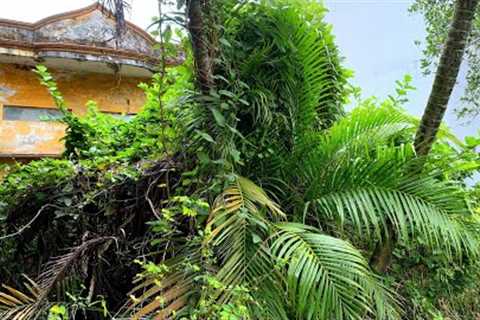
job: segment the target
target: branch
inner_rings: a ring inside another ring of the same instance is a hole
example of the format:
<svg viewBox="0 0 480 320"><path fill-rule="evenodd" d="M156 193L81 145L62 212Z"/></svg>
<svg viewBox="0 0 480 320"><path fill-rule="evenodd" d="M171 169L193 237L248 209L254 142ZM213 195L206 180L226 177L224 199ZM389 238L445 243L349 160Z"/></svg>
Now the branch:
<svg viewBox="0 0 480 320"><path fill-rule="evenodd" d="M15 232L4 236L0 237L0 241L17 236L21 234L33 224L43 212L45 209L50 207L57 208L61 208L59 207L51 204L47 204L43 206L42 206L32 219L25 225L23 226Z"/></svg>

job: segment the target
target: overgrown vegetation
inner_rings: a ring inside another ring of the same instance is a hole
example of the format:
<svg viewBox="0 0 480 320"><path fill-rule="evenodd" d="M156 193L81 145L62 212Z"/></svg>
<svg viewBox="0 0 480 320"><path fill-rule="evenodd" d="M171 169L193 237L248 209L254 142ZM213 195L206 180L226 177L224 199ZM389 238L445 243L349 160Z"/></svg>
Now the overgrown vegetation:
<svg viewBox="0 0 480 320"><path fill-rule="evenodd" d="M143 111L128 123L96 112L93 102L86 117L80 118L70 113L47 70L40 65L36 71L64 114L62 121L68 126L63 159L35 161L12 170L0 185L1 247L0 282L6 285L0 297L1 319L382 319L450 317L477 317L476 288L471 286L473 274L478 274L478 225L477 218L478 194L463 182L478 169L477 137L460 143L445 128L427 159L424 171L412 170L417 161L413 145L417 121L401 109L411 85L408 77L398 83L397 94L384 101L363 100L350 113L342 110L350 94L346 84L350 73L342 67L329 25L323 23L324 7L313 0L276 0L238 4L230 0L207 13L209 39L214 39L213 82L202 88L192 71L199 68L191 59L142 85L148 99ZM376 261L382 257L375 248L393 241L397 242L387 276L374 271ZM463 306L460 300L469 301L471 307Z"/></svg>

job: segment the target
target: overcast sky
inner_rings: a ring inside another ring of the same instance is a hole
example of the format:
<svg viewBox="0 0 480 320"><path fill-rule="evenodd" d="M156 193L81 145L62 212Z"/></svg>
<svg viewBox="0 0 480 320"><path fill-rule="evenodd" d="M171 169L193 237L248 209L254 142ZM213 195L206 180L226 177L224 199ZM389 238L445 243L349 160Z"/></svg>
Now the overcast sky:
<svg viewBox="0 0 480 320"><path fill-rule="evenodd" d="M426 103L432 82L432 78L422 76L419 66L419 61L421 57L421 49L414 45L414 40L422 40L424 36L424 25L422 17L409 15L408 8L413 0L325 0L327 7L330 11L327 15L327 20L333 24L333 31L337 38L337 43L348 67L355 71L355 77L354 82L362 88L365 96L375 95L380 98L384 98L393 92L395 80L401 79L406 72L412 75L417 89L412 95L407 107L412 114L421 115ZM95 1L89 0L3 0L0 17L10 19L33 22L53 14L76 9L92 4ZM129 20L144 28L149 25L152 17L157 14L157 0L131 0L132 6L131 12L127 16ZM458 103L458 98L465 83L462 78L454 93L454 98L449 107L450 112L447 116L447 123L458 135L474 134L479 128L473 124L462 126L451 111Z"/></svg>
<svg viewBox="0 0 480 320"><path fill-rule="evenodd" d="M419 116L423 113L433 81L433 76L426 77L421 73L420 62L422 48L414 44L415 40L423 40L425 36L425 25L422 16L411 14L407 11L413 0L326 0L326 5L330 12L327 15L327 19L333 26L333 31L342 55L346 58L345 64L355 72L354 82L361 87L366 96L376 96L383 99L394 92L395 80L401 79L407 73L413 76L413 85L418 89L409 96L410 100L406 106L410 113ZM479 128L477 121L464 126L464 121L458 121L453 109L459 106L459 99L465 86L463 75L461 74L449 105L446 117L447 124L460 136L476 134Z"/></svg>

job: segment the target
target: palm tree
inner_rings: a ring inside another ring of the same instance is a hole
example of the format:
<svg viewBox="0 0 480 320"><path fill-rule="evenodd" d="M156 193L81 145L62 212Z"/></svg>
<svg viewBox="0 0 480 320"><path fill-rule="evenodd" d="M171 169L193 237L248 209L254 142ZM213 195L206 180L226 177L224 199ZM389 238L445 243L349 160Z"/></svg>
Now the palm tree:
<svg viewBox="0 0 480 320"><path fill-rule="evenodd" d="M449 99L456 81L462 60L468 37L470 33L478 0L456 0L454 16L440 60L428 102L418 129L415 139L415 148L417 156L422 157L428 155L434 141L447 108ZM424 165L420 162L420 166Z"/></svg>

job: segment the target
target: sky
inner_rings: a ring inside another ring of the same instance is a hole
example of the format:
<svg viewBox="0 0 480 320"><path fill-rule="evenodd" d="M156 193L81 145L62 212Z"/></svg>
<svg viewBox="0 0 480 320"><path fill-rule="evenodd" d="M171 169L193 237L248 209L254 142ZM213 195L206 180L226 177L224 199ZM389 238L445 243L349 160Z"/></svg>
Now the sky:
<svg viewBox="0 0 480 320"><path fill-rule="evenodd" d="M395 80L400 80L407 73L413 76L413 85L418 89L409 95L409 103L405 106L409 112L420 117L426 104L433 80L431 76L427 77L422 74L420 68L421 48L414 44L414 40L423 40L425 35L423 17L409 13L408 8L413 0L324 0L329 12L326 17L327 21L333 25L333 29L341 55L345 57L345 65L356 73L352 82L361 87L364 97L375 96L381 99L394 92ZM92 0L17 0L13 1L5 1L0 12L0 17L10 19L33 22L53 14L76 9L93 4ZM131 0L131 11L127 15L128 19L143 28L147 27L156 13L157 5L157 0ZM464 126L456 117L452 111L457 105L464 86L464 80L460 79L453 94L453 98L450 102L446 122L460 137L470 134L475 134L478 129L474 122Z"/></svg>
<svg viewBox="0 0 480 320"><path fill-rule="evenodd" d="M364 97L375 96L382 99L395 92L395 80L401 80L406 73L413 76L413 85L417 89L409 95L409 101L405 106L410 113L420 117L426 105L433 81L433 76L423 76L420 67L420 60L422 56L422 47L415 44L415 40L423 41L425 37L425 25L422 16L409 13L408 9L413 1L404 0L326 0L325 4L329 11L326 16L326 20L333 25L333 30L341 55L345 57L345 65L354 71L355 75L353 83L361 87ZM450 101L445 119L449 127L460 137L476 134L479 127L475 122L468 124L463 121L459 121L453 111L459 104L459 100L465 86L464 79L461 74Z"/></svg>

